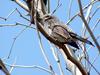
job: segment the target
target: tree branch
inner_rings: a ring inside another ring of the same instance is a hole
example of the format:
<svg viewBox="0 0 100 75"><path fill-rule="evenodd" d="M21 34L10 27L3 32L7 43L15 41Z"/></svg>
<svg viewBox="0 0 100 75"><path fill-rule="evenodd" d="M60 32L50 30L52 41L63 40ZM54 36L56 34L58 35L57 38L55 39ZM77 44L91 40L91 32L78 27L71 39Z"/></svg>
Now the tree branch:
<svg viewBox="0 0 100 75"><path fill-rule="evenodd" d="M99 44L96 39L89 26L88 25L87 21L85 19L82 8L81 1L79 0L78 1L80 12L81 15L80 16L81 18L84 23L84 24L88 31L91 37L95 44L98 49L98 50L100 54L100 48Z"/></svg>
<svg viewBox="0 0 100 75"><path fill-rule="evenodd" d="M29 11L28 7L19 0L14 0L18 5L24 9L29 12Z"/></svg>

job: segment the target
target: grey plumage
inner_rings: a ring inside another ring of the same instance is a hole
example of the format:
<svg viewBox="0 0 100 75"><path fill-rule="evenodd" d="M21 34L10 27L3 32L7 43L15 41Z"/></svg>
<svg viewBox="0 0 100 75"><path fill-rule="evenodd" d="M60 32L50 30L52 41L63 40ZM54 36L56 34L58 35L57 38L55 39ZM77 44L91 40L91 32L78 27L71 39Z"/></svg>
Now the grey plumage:
<svg viewBox="0 0 100 75"><path fill-rule="evenodd" d="M45 28L46 26L46 30L49 34L51 36L55 39L59 41L60 43L64 44L68 44L78 49L79 49L79 47L77 43L79 41L89 44L93 46L93 44L88 40L80 36L73 32L72 31L69 27L59 20L57 17L49 15L45 15L43 18L45 24L44 25Z"/></svg>

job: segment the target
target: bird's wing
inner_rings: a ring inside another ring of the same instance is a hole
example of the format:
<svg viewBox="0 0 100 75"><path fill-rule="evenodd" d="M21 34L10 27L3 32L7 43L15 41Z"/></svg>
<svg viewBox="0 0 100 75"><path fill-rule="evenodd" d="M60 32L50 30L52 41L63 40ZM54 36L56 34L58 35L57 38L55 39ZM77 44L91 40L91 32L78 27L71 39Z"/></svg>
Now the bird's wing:
<svg viewBox="0 0 100 75"><path fill-rule="evenodd" d="M75 40L70 36L69 32L64 29L64 28L60 26L56 26L53 30L52 34L55 39L56 39L63 44L67 44L72 46L78 49L79 49L78 44L77 46L76 40Z"/></svg>
<svg viewBox="0 0 100 75"><path fill-rule="evenodd" d="M55 25L52 30L52 32L57 34L67 40L68 39L70 38L69 32L65 30L62 26L58 25Z"/></svg>

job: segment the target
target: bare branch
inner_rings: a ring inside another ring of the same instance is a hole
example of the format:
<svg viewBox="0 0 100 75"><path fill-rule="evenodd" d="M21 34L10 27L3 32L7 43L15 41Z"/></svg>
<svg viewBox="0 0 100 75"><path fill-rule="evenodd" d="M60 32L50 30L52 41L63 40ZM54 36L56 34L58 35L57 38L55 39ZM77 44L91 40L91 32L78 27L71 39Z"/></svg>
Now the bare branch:
<svg viewBox="0 0 100 75"><path fill-rule="evenodd" d="M69 7L68 11L69 9L68 14L68 18L69 20L71 16L71 12L72 4L73 0L70 0L69 5Z"/></svg>
<svg viewBox="0 0 100 75"><path fill-rule="evenodd" d="M2 60L0 58L0 70L2 70L6 75L10 75L10 74Z"/></svg>
<svg viewBox="0 0 100 75"><path fill-rule="evenodd" d="M91 16L90 17L89 19L90 21L99 10L100 8L100 6L98 7L97 8Z"/></svg>
<svg viewBox="0 0 100 75"><path fill-rule="evenodd" d="M54 73L53 68L49 61L49 60L46 54L42 44L41 38L37 24L38 20L37 22L37 15L38 17L37 12L39 11L35 10L33 11L35 11L34 16L35 16L34 21L36 26L37 34L39 39L39 43L41 51L46 62L49 67L49 68L53 74L54 75L55 75L55 71ZM37 4L35 9L39 8L38 7L38 1L40 0L37 0L36 4ZM32 14L32 16L33 16L33 15Z"/></svg>
<svg viewBox="0 0 100 75"><path fill-rule="evenodd" d="M47 4L48 2L48 8L47 6L48 12L49 14L50 12L50 0L48 0Z"/></svg>
<svg viewBox="0 0 100 75"><path fill-rule="evenodd" d="M25 27L24 29L20 31L20 32L14 39L9 52L8 55L7 59L8 58L9 59L14 46L17 39L28 27Z"/></svg>
<svg viewBox="0 0 100 75"><path fill-rule="evenodd" d="M17 4L28 12L29 12L29 11L28 7L19 0L14 0Z"/></svg>
<svg viewBox="0 0 100 75"><path fill-rule="evenodd" d="M93 5L93 1L95 0L91 0L91 4L88 8L88 9L86 13L85 19L87 22L88 24L89 20L89 18ZM85 36L86 29L84 23L83 23L82 27L83 25L83 31L84 29L83 34Z"/></svg>
<svg viewBox="0 0 100 75"><path fill-rule="evenodd" d="M48 41L50 45L50 48L55 59L58 65L60 73L60 75L64 75L64 74L61 64L60 59L58 53L58 51L55 51L55 47L57 46L53 47L55 46L51 46L53 45Z"/></svg>
<svg viewBox="0 0 100 75"><path fill-rule="evenodd" d="M12 63L13 67L12 65L11 68L9 72L11 73L13 71L14 67L14 66L16 63L16 58L13 64Z"/></svg>
<svg viewBox="0 0 100 75"><path fill-rule="evenodd" d="M35 27L30 26L23 24L22 24L18 22L15 23L17 24L0 24L0 27L10 27L21 26L29 28L36 29Z"/></svg>
<svg viewBox="0 0 100 75"><path fill-rule="evenodd" d="M97 21L93 27L92 30L93 32L98 25L100 21L100 19L97 19Z"/></svg>
<svg viewBox="0 0 100 75"><path fill-rule="evenodd" d="M71 18L70 19L66 24L69 25L69 23L73 20L78 16L79 16L80 12L78 12ZM87 9L91 4L96 4L94 3L98 2L98 0L95 0L91 2L83 8L83 11Z"/></svg>
<svg viewBox="0 0 100 75"><path fill-rule="evenodd" d="M82 8L81 2L82 1L78 0L80 12L81 15L80 16L82 20L84 23L84 24L88 31L95 44L98 49L98 50L100 54L100 48L99 44L96 39L89 26L88 25L87 21L85 19Z"/></svg>
<svg viewBox="0 0 100 75"><path fill-rule="evenodd" d="M62 4L59 3L59 0L58 0L57 5L55 9L56 10L52 10L54 11L50 14L53 15Z"/></svg>
<svg viewBox="0 0 100 75"><path fill-rule="evenodd" d="M100 75L100 73L93 65L90 61L86 59L87 61L93 68L98 74L99 75Z"/></svg>
<svg viewBox="0 0 100 75"><path fill-rule="evenodd" d="M5 65L16 68L31 68L35 69L36 68L40 70L42 70L51 74L53 73L49 70L43 67L36 65L27 66L23 65L13 65L6 63L4 63Z"/></svg>

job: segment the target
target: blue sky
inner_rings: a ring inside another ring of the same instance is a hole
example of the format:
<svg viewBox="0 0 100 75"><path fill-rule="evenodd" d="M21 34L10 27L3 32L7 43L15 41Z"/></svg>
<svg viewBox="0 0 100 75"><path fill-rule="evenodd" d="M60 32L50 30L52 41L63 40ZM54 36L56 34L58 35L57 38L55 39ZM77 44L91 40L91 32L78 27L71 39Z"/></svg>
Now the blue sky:
<svg viewBox="0 0 100 75"><path fill-rule="evenodd" d="M39 46L39 41L36 30L29 28L27 28L17 39L14 44L13 49L11 53L11 55L9 59L6 59L3 61L9 64L13 64L16 59L16 64L19 65L25 65L27 66L36 65L49 69L49 68L44 59ZM2 59L7 57L14 39L25 27L21 26L17 26L13 27L0 27L0 58ZM9 0L1 0L0 3L0 17L6 17L10 12L16 8L24 15L27 15L27 13L15 3ZM36 68L32 69L33 68L14 68L11 74L12 75L35 75L33 74L42 75L51 75L47 72L43 71ZM56 11L54 15L55 15L61 20L65 23L68 21L68 14L69 0L61 0L60 3L62 3L62 6ZM43 46L48 57L50 62L53 66L54 71L60 75L58 69L57 62L55 61L49 46L47 41L42 35ZM16 24L14 23L19 22L26 25L29 25L29 22L25 20L22 19L16 11L15 13L11 15L7 21L0 19L0 24ZM77 19L70 23L71 24L70 26L77 34L82 35L81 30L82 26L82 22L79 17ZM98 53L98 52L95 46L94 48L91 48L88 53L90 57L89 56L91 62L94 58ZM78 8L77 2L78 1L74 0L72 6L71 18L75 13L77 13L79 9ZM97 18L100 18L99 13L100 15L100 10L99 10L94 17L92 21L91 19L90 25L91 29L95 23ZM64 61L62 56L60 55L59 54L61 61L62 59L62 64L64 71L65 74L71 75L70 72L65 69L66 67L66 65ZM94 65L100 72L100 59L98 56L98 58L94 64ZM56 1L52 0L51 1L51 11L53 11L56 7ZM99 24L98 26L94 32L95 36L100 35L100 30L99 32L100 26ZM92 11L95 10L96 7L99 6L100 3L96 3L93 7ZM83 3L83 5L85 5L91 0L85 0ZM93 70L91 72L92 74L90 75L96 75L97 73ZM10 70L10 68L11 67L7 66L8 70ZM92 39L90 38L88 39L92 41ZM100 42L100 39L97 41ZM87 35L88 36L89 36L88 32ZM89 47L89 45L86 46Z"/></svg>

